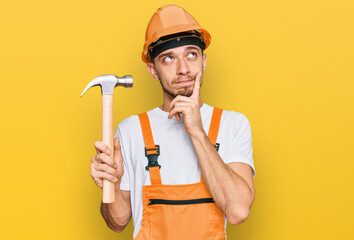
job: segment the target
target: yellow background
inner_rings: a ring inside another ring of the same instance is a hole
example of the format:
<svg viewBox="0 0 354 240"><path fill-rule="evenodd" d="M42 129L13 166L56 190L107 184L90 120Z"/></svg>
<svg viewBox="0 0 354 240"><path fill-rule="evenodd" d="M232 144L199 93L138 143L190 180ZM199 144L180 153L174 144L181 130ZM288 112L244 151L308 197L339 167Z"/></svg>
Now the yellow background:
<svg viewBox="0 0 354 240"><path fill-rule="evenodd" d="M253 135L254 159L257 174L255 178L256 197L249 219L241 225L228 227L229 239L353 239L354 207L353 175L354 99L354 3L350 0L300 0L184 1L61 0L57 1L41 0L23 1L2 0L0 10L1 38L1 86L0 98L1 110L0 138L1 150L0 179L1 184L0 213L0 239L132 239L132 224L120 235L107 228L98 211L102 192L94 184L90 176L90 159L95 154L93 143L101 138L101 108L99 88L91 89L80 99L80 94L91 80L101 74L134 75L133 89L115 89L114 127L125 117L152 109L162 103L160 86L148 73L140 57L147 23L157 8L168 3L176 3L186 8L212 34L212 42L207 52L208 62L201 94L206 103L226 109L244 113L250 121Z"/></svg>

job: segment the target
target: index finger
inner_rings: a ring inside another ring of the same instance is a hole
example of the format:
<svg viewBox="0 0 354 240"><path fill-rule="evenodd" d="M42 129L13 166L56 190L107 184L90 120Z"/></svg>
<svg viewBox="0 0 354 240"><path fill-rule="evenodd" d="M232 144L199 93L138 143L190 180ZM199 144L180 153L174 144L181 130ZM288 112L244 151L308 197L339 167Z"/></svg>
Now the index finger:
<svg viewBox="0 0 354 240"><path fill-rule="evenodd" d="M196 76L194 87L192 95L194 97L199 97L200 95L200 90L201 74L202 76L201 72L198 72Z"/></svg>
<svg viewBox="0 0 354 240"><path fill-rule="evenodd" d="M111 153L111 152L108 146L107 145L100 141L96 141L94 145L96 150L97 154L103 152L107 153L109 156Z"/></svg>

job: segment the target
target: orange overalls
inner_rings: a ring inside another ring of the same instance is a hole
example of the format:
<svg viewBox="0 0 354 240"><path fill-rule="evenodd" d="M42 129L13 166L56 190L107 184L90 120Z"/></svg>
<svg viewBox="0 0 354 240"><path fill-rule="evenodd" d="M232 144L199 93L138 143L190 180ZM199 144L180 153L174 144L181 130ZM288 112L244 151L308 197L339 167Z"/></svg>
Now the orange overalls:
<svg viewBox="0 0 354 240"><path fill-rule="evenodd" d="M143 216L141 228L134 240L225 240L224 219L223 213L217 206L213 200L204 183L202 177L200 183L181 185L165 185L161 183L160 168L157 159L160 152L159 145L155 145L153 139L150 123L146 112L139 115L142 130L145 144L145 154L150 162L146 168L150 173L151 185L147 185L143 186L142 194L143 206ZM222 111L221 109L214 108L209 130L208 136L213 145L218 149L216 142Z"/></svg>

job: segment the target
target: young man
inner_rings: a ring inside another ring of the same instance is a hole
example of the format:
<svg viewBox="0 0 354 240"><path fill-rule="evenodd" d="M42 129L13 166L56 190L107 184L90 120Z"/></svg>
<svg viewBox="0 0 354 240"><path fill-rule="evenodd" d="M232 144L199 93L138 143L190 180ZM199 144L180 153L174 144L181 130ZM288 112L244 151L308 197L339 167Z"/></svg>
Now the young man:
<svg viewBox="0 0 354 240"><path fill-rule="evenodd" d="M116 232L121 232L133 216L134 226L134 239L174 240L181 239L226 239L226 221L233 225L241 223L247 219L254 199L254 192L253 178L255 173L253 164L251 131L249 122L243 114L235 112L218 109L201 102L200 91L207 60L206 56L203 52L210 44L210 35L205 29L201 28L194 18L181 7L170 5L158 9L149 22L146 33L146 41L142 57L151 75L161 84L163 91L163 105L142 114L132 116L122 121L118 126L114 143L115 159L110 159L111 150L101 142L94 143L97 153L92 159L91 174L96 184L101 187L104 178L115 183L116 199L115 203L101 204L101 212L108 226Z"/></svg>

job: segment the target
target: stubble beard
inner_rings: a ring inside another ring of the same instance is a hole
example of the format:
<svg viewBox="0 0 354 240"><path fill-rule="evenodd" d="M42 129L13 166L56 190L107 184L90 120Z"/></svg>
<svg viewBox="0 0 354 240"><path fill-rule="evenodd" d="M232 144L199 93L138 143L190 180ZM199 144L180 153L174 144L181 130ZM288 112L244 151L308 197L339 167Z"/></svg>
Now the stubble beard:
<svg viewBox="0 0 354 240"><path fill-rule="evenodd" d="M193 90L187 87L179 89L177 92L178 93L174 93L165 88L162 83L160 79L160 84L164 92L173 98L174 98L179 95L189 97L192 95L193 91Z"/></svg>
<svg viewBox="0 0 354 240"><path fill-rule="evenodd" d="M174 93L165 88L165 87L162 82L161 79L160 75L157 72L157 76L158 74L160 84L164 92L173 98L174 98L179 95L189 97L193 94L193 87L184 87L180 89L177 90L177 93Z"/></svg>

